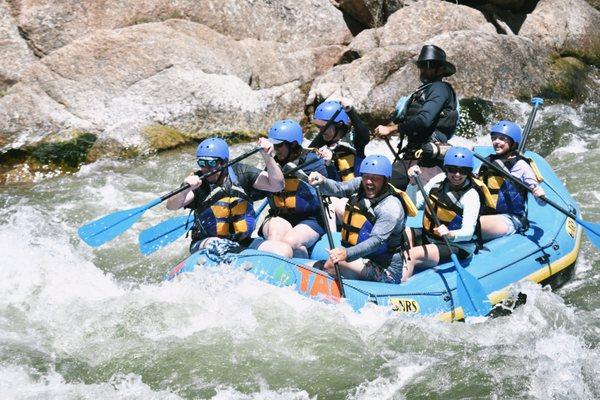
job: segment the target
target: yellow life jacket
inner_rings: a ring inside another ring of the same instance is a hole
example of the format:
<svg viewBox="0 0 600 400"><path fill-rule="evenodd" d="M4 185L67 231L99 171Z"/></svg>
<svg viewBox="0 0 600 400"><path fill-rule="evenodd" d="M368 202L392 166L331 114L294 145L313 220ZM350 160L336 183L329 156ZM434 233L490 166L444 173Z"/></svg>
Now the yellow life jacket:
<svg viewBox="0 0 600 400"><path fill-rule="evenodd" d="M340 177L341 181L349 181L355 178L355 171L357 159L356 154L356 150L344 144L338 143L338 144L333 151L333 161L334 161L338 176Z"/></svg>
<svg viewBox="0 0 600 400"><path fill-rule="evenodd" d="M240 241L249 238L255 226L255 216L252 201L244 189L238 185L238 181L232 168L229 168L229 175L223 184L208 192L208 184L204 182L197 194L203 207L195 209L195 220L192 232L192 240L196 241L206 237L215 237L224 238L235 241Z"/></svg>
<svg viewBox="0 0 600 400"><path fill-rule="evenodd" d="M403 206L406 215L411 216L415 216L417 212L416 207L410 198L405 192L395 188L394 186L388 183L387 188L377 197L373 199L367 199L362 196L362 188L356 193L351 196L346 204L345 211L343 217L341 233L341 242L343 246L348 247L353 246L369 238L376 221L374 210L375 206L387 197L392 195L398 198ZM389 249L387 244L383 244L373 255L379 255L396 249Z"/></svg>
<svg viewBox="0 0 600 400"><path fill-rule="evenodd" d="M308 184L299 180L296 176L290 176L284 173L284 188L281 192L273 193L269 200L271 208L270 215L305 215L317 211L319 206L318 200L314 188ZM303 149L298 161L298 165L304 164L307 160L310 149ZM309 167L314 168L318 161Z"/></svg>

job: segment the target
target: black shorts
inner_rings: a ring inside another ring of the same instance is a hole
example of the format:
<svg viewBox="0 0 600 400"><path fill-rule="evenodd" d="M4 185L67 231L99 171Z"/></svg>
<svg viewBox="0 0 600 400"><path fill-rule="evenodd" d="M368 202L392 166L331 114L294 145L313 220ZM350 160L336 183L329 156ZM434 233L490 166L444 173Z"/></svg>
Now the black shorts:
<svg viewBox="0 0 600 400"><path fill-rule="evenodd" d="M450 251L447 246L442 239L438 240L433 239L426 235L422 228L410 228L413 238L414 242L414 246L422 246L428 244L432 244L437 246L440 257L440 263L450 261ZM466 259L470 257L471 253L458 246L457 246L450 242L450 248L453 253L460 259Z"/></svg>

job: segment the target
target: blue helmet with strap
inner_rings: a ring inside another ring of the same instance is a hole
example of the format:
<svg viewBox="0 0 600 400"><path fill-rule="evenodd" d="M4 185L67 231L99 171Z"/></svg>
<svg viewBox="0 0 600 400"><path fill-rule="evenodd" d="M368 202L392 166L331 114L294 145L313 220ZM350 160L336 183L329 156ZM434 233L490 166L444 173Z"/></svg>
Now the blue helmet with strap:
<svg viewBox="0 0 600 400"><path fill-rule="evenodd" d="M468 149L463 147L451 147L446 153L444 159L444 166L454 166L464 168L468 168L472 170L474 166L473 156L472 151Z"/></svg>
<svg viewBox="0 0 600 400"><path fill-rule="evenodd" d="M522 132L520 126L513 122L504 120L499 122L492 126L490 133L490 135L503 135L509 137L514 142L515 146L518 146L522 140Z"/></svg>
<svg viewBox="0 0 600 400"><path fill-rule="evenodd" d="M360 165L359 172L361 175L366 173L370 174L379 175L390 178L392 174L392 165L390 161L387 157L380 155L370 155L363 160Z"/></svg>
<svg viewBox="0 0 600 400"><path fill-rule="evenodd" d="M333 122L338 123L340 122L347 126L351 125L350 124L350 119L339 101L325 101L319 105L316 109L314 113L314 119L317 120L328 121L332 118L335 113L339 111Z"/></svg>
<svg viewBox="0 0 600 400"><path fill-rule="evenodd" d="M295 142L299 145L302 145L303 139L303 134L302 129L298 122L290 119L276 121L271 127L268 132L268 137L270 141L274 144L278 144L284 142Z"/></svg>
<svg viewBox="0 0 600 400"><path fill-rule="evenodd" d="M229 159L229 148L227 144L223 139L219 138L210 138L201 142L198 146L196 152L196 158L207 157L212 158Z"/></svg>

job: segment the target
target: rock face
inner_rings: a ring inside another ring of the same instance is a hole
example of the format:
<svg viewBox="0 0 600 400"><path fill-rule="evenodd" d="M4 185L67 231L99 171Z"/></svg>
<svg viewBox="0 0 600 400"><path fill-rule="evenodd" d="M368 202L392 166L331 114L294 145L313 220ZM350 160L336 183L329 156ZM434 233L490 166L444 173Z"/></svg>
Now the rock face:
<svg viewBox="0 0 600 400"><path fill-rule="evenodd" d="M98 0L90 1L68 0L22 0L17 2L11 2L14 13L18 15L18 23L29 38L43 54L47 54L77 39L102 29L115 29L143 23L163 21L169 19L184 19L205 25L226 36L240 40L250 38L259 40L294 43L300 46L318 46L344 43L350 40L350 33L343 20L341 13L326 0L163 0Z"/></svg>
<svg viewBox="0 0 600 400"><path fill-rule="evenodd" d="M144 148L144 138L139 133L141 127L154 124L165 124L191 131L264 130L275 119L301 116L303 97L301 86L322 72L323 60L331 57L321 57L319 53L340 55L341 46L300 49L289 44L248 39L238 41L222 35L203 25L183 20L169 20L164 22L144 24L116 30L104 30L75 41L45 57L26 71L20 81L0 101L0 129L4 137L3 150L34 143L47 133L77 130L99 134L98 146L107 140L117 140L128 146Z"/></svg>
<svg viewBox="0 0 600 400"><path fill-rule="evenodd" d="M277 118L303 119L315 104L326 98L348 97L368 122L382 121L389 115L399 97L412 92L419 84L415 60L423 43L441 46L458 69L449 79L461 98L472 97L487 101L508 100L540 94L583 101L591 64L600 65L600 12L583 0L490 0L459 5L452 1L422 0L113 0L0 0L0 177L13 166L29 171L28 156L39 162L72 167L83 160L92 161L100 156L128 156L177 145L203 135L235 131L251 134L265 131ZM80 148L83 153L64 160L51 154L55 149Z"/></svg>
<svg viewBox="0 0 600 400"><path fill-rule="evenodd" d="M562 55L576 55L600 67L600 12L583 0L540 0L536 8L526 19L519 33L522 35L553 49Z"/></svg>
<svg viewBox="0 0 600 400"><path fill-rule="evenodd" d="M21 72L37 60L33 53L28 47L26 42L20 35L16 23L7 6L4 2L0 2L0 92L4 92L7 88L17 82L20 78Z"/></svg>
<svg viewBox="0 0 600 400"><path fill-rule="evenodd" d="M403 6L403 1L399 0L339 0L337 3L339 8L346 13L351 16L364 26L370 28L379 27L385 24L389 16L399 9Z"/></svg>
<svg viewBox="0 0 600 400"><path fill-rule="evenodd" d="M439 35L427 41L444 49L448 57L457 67L457 73L448 79L452 84L460 97L479 97L491 100L499 100L531 95L540 90L546 82L544 75L539 73L550 67L550 60L546 51L528 39L519 37L472 31L455 31ZM420 50L421 44L383 46L370 51L350 64L338 65L316 79L307 98L307 105L312 105L324 99L342 96L354 99L358 109L364 110L366 117L376 120L384 119L392 111L396 101L400 97L411 93L421 84L418 80L418 70L414 64Z"/></svg>

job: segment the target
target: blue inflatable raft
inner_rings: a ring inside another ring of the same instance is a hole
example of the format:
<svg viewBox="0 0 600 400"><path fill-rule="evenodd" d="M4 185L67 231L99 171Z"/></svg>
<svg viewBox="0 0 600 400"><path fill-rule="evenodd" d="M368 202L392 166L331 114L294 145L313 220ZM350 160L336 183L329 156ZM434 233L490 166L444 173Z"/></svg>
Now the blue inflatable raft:
<svg viewBox="0 0 600 400"><path fill-rule="evenodd" d="M569 280L573 275L582 237L582 228L573 220L548 205L540 205L532 196L528 196L528 215L531 225L526 232L501 238L485 243L485 248L469 260L465 260L462 265L481 282L492 304L498 304L508 298L510 285L523 280L528 280L557 287ZM357 311L369 302L388 307L397 312L435 316L447 321L463 319L463 312L456 291L456 270L451 262L418 273L404 284L391 284L347 279L343 280L346 301ZM306 266L307 259L290 259L255 250L245 250L236 255L228 254L232 265L243 268L260 279L276 286L291 286L299 293L308 297L327 302L340 302L340 292L334 279L322 271ZM580 211L575 201L545 160L534 152L527 152L526 156L534 159L544 179L543 186L547 197L580 217ZM200 268L217 265L220 260L202 250L193 254L169 272L167 279L171 279L180 274ZM313 255L327 247L325 237L314 248ZM492 151L492 147L479 147L474 150L479 154L486 155ZM421 215L407 221L409 226L420 226Z"/></svg>

